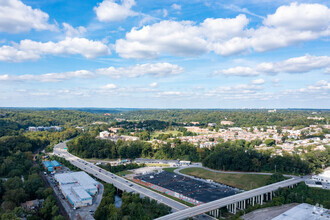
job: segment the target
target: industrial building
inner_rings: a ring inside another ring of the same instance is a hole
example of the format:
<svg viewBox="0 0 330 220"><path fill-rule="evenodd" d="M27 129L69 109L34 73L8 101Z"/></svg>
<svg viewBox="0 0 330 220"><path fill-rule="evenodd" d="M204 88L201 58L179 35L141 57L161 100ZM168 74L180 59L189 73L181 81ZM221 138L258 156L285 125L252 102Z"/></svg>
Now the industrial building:
<svg viewBox="0 0 330 220"><path fill-rule="evenodd" d="M98 182L91 177L86 173L82 171L78 172L73 172L69 173L55 174L54 177L58 184L60 189L65 197L66 197L73 207L76 208L85 206L92 205L92 196L98 192L98 186L99 188Z"/></svg>
<svg viewBox="0 0 330 220"><path fill-rule="evenodd" d="M54 160L52 161L43 161L44 168L50 172L54 172L52 171L60 169L62 168L62 166L58 161Z"/></svg>

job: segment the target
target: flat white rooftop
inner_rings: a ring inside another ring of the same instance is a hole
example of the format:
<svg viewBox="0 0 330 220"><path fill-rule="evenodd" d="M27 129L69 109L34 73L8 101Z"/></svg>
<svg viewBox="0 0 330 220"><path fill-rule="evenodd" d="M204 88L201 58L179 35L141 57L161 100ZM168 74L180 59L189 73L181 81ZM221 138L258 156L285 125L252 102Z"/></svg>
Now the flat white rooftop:
<svg viewBox="0 0 330 220"><path fill-rule="evenodd" d="M273 220L325 220L329 220L330 218L330 211L327 209L319 207L304 203L301 204L292 208L278 216L272 219Z"/></svg>
<svg viewBox="0 0 330 220"><path fill-rule="evenodd" d="M77 196L82 200L86 200L91 199L91 196L80 186L74 186L76 187L72 187L72 189Z"/></svg>
<svg viewBox="0 0 330 220"><path fill-rule="evenodd" d="M82 171L80 171L78 172L55 174L55 178L60 185L67 184L80 183L78 184L82 186L86 186L90 187L90 185L98 186L98 182L96 181L86 173Z"/></svg>

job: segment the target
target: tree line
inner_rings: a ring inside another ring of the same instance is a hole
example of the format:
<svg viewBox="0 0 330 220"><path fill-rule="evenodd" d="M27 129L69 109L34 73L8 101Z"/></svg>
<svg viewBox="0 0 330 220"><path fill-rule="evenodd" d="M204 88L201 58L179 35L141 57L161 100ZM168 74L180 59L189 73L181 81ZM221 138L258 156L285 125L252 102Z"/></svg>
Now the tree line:
<svg viewBox="0 0 330 220"><path fill-rule="evenodd" d="M279 110L274 113L270 113L266 110L228 110L196 109L192 110L178 109L171 109L167 110L143 110L123 112L113 114L111 118L113 120L117 117L133 120L159 120L166 121L170 123L182 123L199 122L203 126L207 126L208 123L216 123L218 127L227 127L225 126L220 126L220 122L224 120L234 121L234 126L244 127L261 126L273 125L284 126L308 126L315 123L324 124L330 119L330 112L327 110L317 110L319 116L323 117L326 119L318 121L307 119L307 117L312 115L315 110Z"/></svg>

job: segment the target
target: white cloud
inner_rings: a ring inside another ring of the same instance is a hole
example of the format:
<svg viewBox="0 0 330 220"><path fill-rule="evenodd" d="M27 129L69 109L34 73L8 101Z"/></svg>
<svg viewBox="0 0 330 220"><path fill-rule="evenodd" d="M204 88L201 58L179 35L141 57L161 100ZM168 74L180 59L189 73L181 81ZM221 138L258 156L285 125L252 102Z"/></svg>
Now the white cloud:
<svg viewBox="0 0 330 220"><path fill-rule="evenodd" d="M312 56L308 54L307 55L300 57L291 58L282 62L274 63L275 69L278 72L299 73L306 72L312 71L310 70L321 69L330 66L330 57L326 56Z"/></svg>
<svg viewBox="0 0 330 220"><path fill-rule="evenodd" d="M86 32L87 31L85 27L81 26L80 26L76 28L72 27L70 24L66 23L62 23L63 27L64 30L67 37L73 37L80 36Z"/></svg>
<svg viewBox="0 0 330 220"><path fill-rule="evenodd" d="M145 26L140 30L133 28L130 32L126 34L126 40L122 39L117 40L115 45L116 51L121 56L127 58L154 58L160 55L160 53L167 53L184 56L195 55L203 53L207 51L206 47L207 45L205 40L199 37L200 33L198 29L191 25L191 22L162 21L160 21L162 22Z"/></svg>
<svg viewBox="0 0 330 220"><path fill-rule="evenodd" d="M261 16L254 13L250 11L246 8L241 8L236 5L232 4L228 5L229 4L225 4L222 6L226 9L227 9L237 12L245 13L250 15L255 16L259 18L263 18L261 19L265 18Z"/></svg>
<svg viewBox="0 0 330 220"><path fill-rule="evenodd" d="M299 42L312 40L327 36L330 36L330 10L327 6L318 4L301 4L293 3L289 5L279 7L274 14L269 15L263 20L263 25L255 29L247 27L249 21L243 13L234 18L208 18L198 24L191 21L164 21L139 28L134 28L126 34L126 38L117 40L115 45L116 51L121 57L128 58L154 58L164 54L168 54L182 56L194 56L209 52L213 52L217 54L225 56L254 50L260 52L293 45Z"/></svg>
<svg viewBox="0 0 330 220"><path fill-rule="evenodd" d="M110 66L112 67L106 68L101 68L96 70L96 73L108 76L112 78L130 77L131 78L146 76L163 77L167 76L176 75L181 73L185 70L182 67L168 63L157 63L153 64L151 63L148 63L144 64L138 64L134 66L122 67L117 68Z"/></svg>
<svg viewBox="0 0 330 220"><path fill-rule="evenodd" d="M181 10L181 5L175 4L175 3L171 5L171 9L172 8L176 10Z"/></svg>
<svg viewBox="0 0 330 220"><path fill-rule="evenodd" d="M148 85L152 88L158 87L158 83L156 82L154 82Z"/></svg>
<svg viewBox="0 0 330 220"><path fill-rule="evenodd" d="M165 92L161 92L157 93L157 96L178 96L182 95L182 92L176 91L163 91Z"/></svg>
<svg viewBox="0 0 330 220"><path fill-rule="evenodd" d="M330 74L330 67L329 67L325 69L324 73L326 74Z"/></svg>
<svg viewBox="0 0 330 220"><path fill-rule="evenodd" d="M124 77L134 78L139 77L146 76L159 77L163 77L175 75L182 73L185 70L180 66L168 63L157 63L153 64L148 63L144 64L138 64L134 66L121 67L115 68L116 67L100 68L93 71L85 70L81 70L59 73L49 73L38 75L27 74L23 75L10 75L6 74L4 75L0 75L0 81L29 81L52 82L58 82L75 78L79 78L84 79L89 78L93 78L97 77L101 75L105 75L111 78L116 78L116 79ZM154 82L149 85L152 89L158 86L158 82ZM108 84L106 88L112 88L114 84Z"/></svg>
<svg viewBox="0 0 330 220"><path fill-rule="evenodd" d="M165 9L161 10L163 11L163 16L164 18L168 16L168 11Z"/></svg>
<svg viewBox="0 0 330 220"><path fill-rule="evenodd" d="M265 80L263 79L255 79L257 80L252 80L252 84L260 85L265 83Z"/></svg>
<svg viewBox="0 0 330 220"><path fill-rule="evenodd" d="M15 33L27 31L34 29L39 31L42 30L50 30L54 31L58 28L56 26L48 23L49 15L46 13L38 9L33 9L29 6L25 5L25 4L18 0L0 0L0 32L4 32Z"/></svg>
<svg viewBox="0 0 330 220"><path fill-rule="evenodd" d="M276 78L271 81L276 84L280 82L280 79Z"/></svg>
<svg viewBox="0 0 330 220"><path fill-rule="evenodd" d="M120 21L124 20L128 17L132 16L136 16L139 14L131 10L131 7L135 5L135 1L133 0L122 0L121 3L123 4L117 4L115 0L104 0L104 1L100 3L97 7L94 7L94 10L96 13L98 20L102 22L107 22Z"/></svg>
<svg viewBox="0 0 330 220"><path fill-rule="evenodd" d="M263 74L276 74L281 72L288 73L305 73L314 70L326 68L330 68L330 57L326 56L313 56L308 54L304 56L291 58L283 61L277 62L264 62L259 64L254 67L245 67L239 66L221 70L214 71L214 74L220 74L230 76L228 75L235 76L253 76Z"/></svg>
<svg viewBox="0 0 330 220"><path fill-rule="evenodd" d="M325 80L320 80L313 84L303 88L298 89L288 90L283 91L283 94L288 95L304 95L300 97L302 97L310 95L312 95L313 98L321 97L326 96L324 97L329 97L330 93L330 82L329 82ZM316 95L318 96L315 96Z"/></svg>
<svg viewBox="0 0 330 220"><path fill-rule="evenodd" d="M114 84L108 84L104 86L101 86L101 89L115 89L118 87Z"/></svg>
<svg viewBox="0 0 330 220"><path fill-rule="evenodd" d="M253 34L251 40L252 47L256 50L260 52L287 46L300 42L311 40L330 35L330 10L327 6L319 4L305 4L291 3L290 5L279 7L274 14L268 16L263 22L264 26L256 30Z"/></svg>
<svg viewBox="0 0 330 220"><path fill-rule="evenodd" d="M325 91L330 91L330 82L329 82L325 80L321 80L319 81L314 84L307 87L308 90L311 91L315 92L316 91L322 91L327 92Z"/></svg>
<svg viewBox="0 0 330 220"><path fill-rule="evenodd" d="M20 62L30 60L34 60L39 59L43 55L56 55L67 54L72 55L79 54L89 59L101 56L110 54L109 48L103 43L99 41L95 41L84 38L78 38L76 37L72 38L68 37L63 40L56 43L50 41L45 43L33 41L28 39L20 41L20 43L12 46L7 46L7 45L0 47L0 61Z"/></svg>
<svg viewBox="0 0 330 220"><path fill-rule="evenodd" d="M269 15L267 17L263 22L265 25L270 26L292 30L301 30L299 31L307 30L307 31L311 30L315 30L322 31L329 26L330 14L330 10L325 5L317 4L299 4L295 2L287 6L281 6L276 10L275 14Z"/></svg>
<svg viewBox="0 0 330 220"><path fill-rule="evenodd" d="M257 91L262 89L262 87L257 85L249 84L238 84L240 85L226 86L222 86L218 87L214 90L209 91L210 94L220 95L223 94L245 94L256 93Z"/></svg>
<svg viewBox="0 0 330 220"><path fill-rule="evenodd" d="M246 67L242 67L238 66L238 67L229 68L227 69L214 71L215 76L216 75L219 74L229 76L255 76L260 74L253 69L254 68Z"/></svg>
<svg viewBox="0 0 330 220"><path fill-rule="evenodd" d="M116 51L121 56L127 58L154 58L158 56L162 53L167 53L182 56L190 56L199 55L209 51L209 50L213 50L221 54L232 54L238 52L243 49L241 45L232 47L232 44L238 44L238 39L232 40L232 37L238 35L245 35L241 29L248 23L248 21L245 15L240 15L232 19L207 19L202 23L199 26L190 21L183 21L179 22L175 21L163 21L150 25L145 26L140 29L134 28L128 33L126 35L126 39L121 39L117 40L115 45ZM222 47L218 45L221 41L225 42Z"/></svg>
<svg viewBox="0 0 330 220"><path fill-rule="evenodd" d="M0 81L31 81L50 82L58 82L74 78L90 78L94 76L95 75L91 72L86 70L78 70L78 71L59 73L50 73L39 75L33 75L29 74L16 76L4 75L0 75Z"/></svg>

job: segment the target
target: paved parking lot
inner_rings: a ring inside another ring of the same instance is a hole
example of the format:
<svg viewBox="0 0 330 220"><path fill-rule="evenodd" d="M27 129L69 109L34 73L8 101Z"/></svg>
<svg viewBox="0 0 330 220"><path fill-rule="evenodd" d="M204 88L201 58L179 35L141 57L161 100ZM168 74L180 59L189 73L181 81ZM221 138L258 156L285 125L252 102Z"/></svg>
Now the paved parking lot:
<svg viewBox="0 0 330 220"><path fill-rule="evenodd" d="M149 174L134 177L153 184L173 191L202 202L205 203L222 198L236 194L238 190L224 185L222 186L212 183L191 178L179 174L163 171L165 172Z"/></svg>

